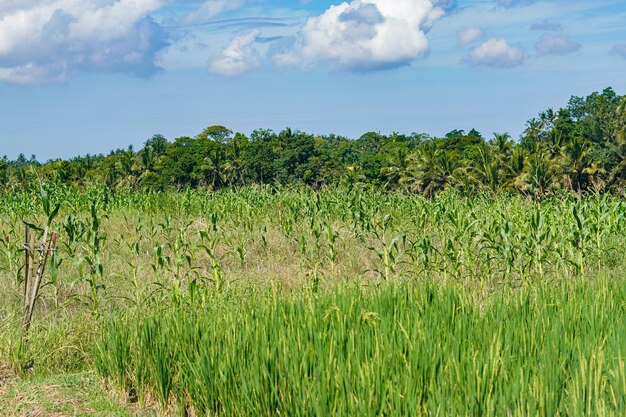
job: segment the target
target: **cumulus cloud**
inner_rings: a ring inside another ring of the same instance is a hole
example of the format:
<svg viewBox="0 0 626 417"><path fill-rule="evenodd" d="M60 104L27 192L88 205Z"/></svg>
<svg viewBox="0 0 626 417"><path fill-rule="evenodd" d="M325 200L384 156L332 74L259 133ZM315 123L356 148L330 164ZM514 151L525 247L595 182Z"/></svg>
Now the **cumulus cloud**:
<svg viewBox="0 0 626 417"><path fill-rule="evenodd" d="M468 28L458 31L457 34L458 44L462 46L466 46L471 44L478 40L484 36L484 32L480 29L476 28Z"/></svg>
<svg viewBox="0 0 626 417"><path fill-rule="evenodd" d="M67 71L67 67L61 63L55 64L47 64L37 65L30 63L22 65L18 65L10 67L0 67L0 79L15 84L33 84L45 80L51 82L61 82L66 79Z"/></svg>
<svg viewBox="0 0 626 417"><path fill-rule="evenodd" d="M80 70L128 72L141 76L148 76L158 70L154 63L154 55L166 45L166 37L162 28L150 18L148 14L161 7L161 0L26 0L0 4L0 80L16 83L33 83L65 80L73 73Z"/></svg>
<svg viewBox="0 0 626 417"><path fill-rule="evenodd" d="M493 38L486 41L472 50L468 57L468 61L475 66L483 66L495 68L499 68L512 67L520 65L524 62L525 56L524 52L521 48L510 46L506 40Z"/></svg>
<svg viewBox="0 0 626 417"><path fill-rule="evenodd" d="M622 44L617 44L612 47L611 52L613 54L618 55L624 58L626 58L626 43L620 43Z"/></svg>
<svg viewBox="0 0 626 417"><path fill-rule="evenodd" d="M561 24L548 21L549 20L544 20L544 21L537 23L532 24L530 28L530 29L534 31L555 32L561 31L563 28Z"/></svg>
<svg viewBox="0 0 626 417"><path fill-rule="evenodd" d="M328 62L337 68L349 70L362 71L391 68L409 64L413 60L428 52L429 44L426 34L437 20L443 16L444 10L428 0L354 0L332 6L321 15L309 18L302 31L301 44L296 51L275 56L275 62L284 65L310 65L320 61Z"/></svg>
<svg viewBox="0 0 626 417"><path fill-rule="evenodd" d="M550 55L564 55L578 51L581 47L581 44L570 39L566 36L544 34L536 44L535 49L539 55L543 56Z"/></svg>
<svg viewBox="0 0 626 417"><path fill-rule="evenodd" d="M220 55L211 60L209 64L209 70L213 73L224 76L239 76L261 65L261 60L254 46L260 35L260 30L254 30L242 36L235 37L228 46L224 49Z"/></svg>

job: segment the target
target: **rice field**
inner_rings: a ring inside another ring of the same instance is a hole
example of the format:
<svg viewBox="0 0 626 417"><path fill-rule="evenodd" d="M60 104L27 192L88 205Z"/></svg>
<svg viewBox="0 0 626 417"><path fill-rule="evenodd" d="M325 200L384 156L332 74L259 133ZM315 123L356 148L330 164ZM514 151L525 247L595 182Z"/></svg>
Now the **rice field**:
<svg viewBox="0 0 626 417"><path fill-rule="evenodd" d="M242 301L235 299L184 298L162 310L125 316L105 324L96 354L96 365L101 375L126 392L152 396L164 407L170 404L198 415L251 416L602 416L622 416L626 405L625 329L626 289L623 284L609 284L542 287L498 294L482 306L458 289L431 283L385 287L376 291L342 290L316 297L279 298L257 294Z"/></svg>
<svg viewBox="0 0 626 417"><path fill-rule="evenodd" d="M289 415L440 416L537 416L622 415L626 412L625 326L626 204L622 197L603 194L581 196L566 193L539 200L518 196L482 194L467 197L449 190L430 199L414 195L358 189L256 188L210 192L195 190L162 193L107 190L99 187L79 189L53 185L4 193L0 202L0 366L9 366L23 377L96 371L99 380L122 400L164 415L251 416ZM28 336L23 335L25 223L29 224L33 240L40 241L46 224L55 241L49 240L44 273Z"/></svg>

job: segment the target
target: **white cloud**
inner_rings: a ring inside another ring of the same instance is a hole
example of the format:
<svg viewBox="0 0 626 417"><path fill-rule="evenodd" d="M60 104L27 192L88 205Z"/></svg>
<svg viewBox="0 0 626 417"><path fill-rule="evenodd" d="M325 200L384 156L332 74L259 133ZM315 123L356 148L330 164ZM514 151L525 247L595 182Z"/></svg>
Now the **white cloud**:
<svg viewBox="0 0 626 417"><path fill-rule="evenodd" d="M458 31L457 34L458 44L462 46L467 46L478 40L484 36L484 32L480 29L476 28L468 28Z"/></svg>
<svg viewBox="0 0 626 417"><path fill-rule="evenodd" d="M221 54L213 59L209 64L209 70L214 73L225 76L239 76L261 65L261 60L254 46L254 44L260 35L260 30L254 30L245 35L234 38L228 46L223 50Z"/></svg>
<svg viewBox="0 0 626 417"><path fill-rule="evenodd" d="M470 53L468 59L471 64L477 66L484 66L497 68L500 67L512 67L520 65L524 62L525 54L521 48L510 46L506 40L493 38L486 41L479 46L473 49Z"/></svg>
<svg viewBox="0 0 626 417"><path fill-rule="evenodd" d="M389 68L405 65L428 52L429 43L426 34L432 26L444 13L443 9L436 7L430 0L354 0L332 6L321 15L309 18L302 31L301 46L294 52L275 56L275 62L285 65L309 65L322 61L328 62L338 68L358 71Z"/></svg>
<svg viewBox="0 0 626 417"><path fill-rule="evenodd" d="M25 1L0 4L0 80L17 83L32 83L64 80L74 72L81 69L122 71L142 75L148 75L155 72L154 54L166 44L163 29L150 18L148 14L162 7L161 0L51 0Z"/></svg>
<svg viewBox="0 0 626 417"><path fill-rule="evenodd" d="M538 42L536 43L535 48L538 54L542 56L549 55L564 55L578 51L581 47L581 44L574 41L565 36L544 34Z"/></svg>
<svg viewBox="0 0 626 417"><path fill-rule="evenodd" d="M33 84L39 82L44 79L51 82L61 82L65 80L67 68L63 65L34 65L29 63L29 64L15 66L7 68L0 67L0 79L15 84Z"/></svg>
<svg viewBox="0 0 626 417"><path fill-rule="evenodd" d="M245 0L206 0L198 8L186 16L183 20L184 23L197 23L214 17L225 12L238 9L245 4Z"/></svg>

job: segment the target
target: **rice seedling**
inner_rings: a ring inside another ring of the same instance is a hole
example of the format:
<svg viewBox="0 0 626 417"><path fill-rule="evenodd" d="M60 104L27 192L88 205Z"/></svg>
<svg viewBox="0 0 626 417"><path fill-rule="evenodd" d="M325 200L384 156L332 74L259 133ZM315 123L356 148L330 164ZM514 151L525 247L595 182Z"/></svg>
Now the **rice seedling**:
<svg viewBox="0 0 626 417"><path fill-rule="evenodd" d="M346 288L312 297L266 296L261 293L235 305L227 295L215 296L201 311L188 303L172 306L155 314L129 314L105 324L96 354L98 368L113 384L128 392L139 388L158 398L161 403L205 415L374 415L472 415L491 416L620 415L626 394L623 388L623 320L625 295L624 285L580 283L551 287L543 285L512 293L506 292L492 298L487 305L480 307L458 287L432 284L386 286L373 292Z"/></svg>

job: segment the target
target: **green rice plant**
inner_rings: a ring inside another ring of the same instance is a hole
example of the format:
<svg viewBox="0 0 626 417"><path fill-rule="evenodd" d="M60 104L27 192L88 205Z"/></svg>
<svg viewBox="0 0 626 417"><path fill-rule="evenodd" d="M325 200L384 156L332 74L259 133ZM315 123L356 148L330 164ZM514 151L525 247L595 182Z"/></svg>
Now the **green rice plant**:
<svg viewBox="0 0 626 417"><path fill-rule="evenodd" d="M133 381L131 373L133 369L130 341L129 330L125 322L121 321L106 323L116 330L107 333L101 343L96 346L93 355L96 368L104 377L123 390L127 391L133 388Z"/></svg>
<svg viewBox="0 0 626 417"><path fill-rule="evenodd" d="M473 415L490 416L621 415L624 411L624 365L621 352L625 337L622 320L626 295L623 284L583 282L552 287L541 285L496 296L481 307L459 287L445 284L384 285L371 292L347 287L331 293L317 293L315 297L253 294L233 305L231 296L224 292L200 309L184 303L146 314L127 316L104 326L99 351L122 357L104 360L102 374L114 383L122 376L143 372L142 389L158 397L164 408L177 404L181 411L207 415L337 415L390 416ZM121 336L123 349L103 349ZM125 345L132 347L128 357Z"/></svg>

